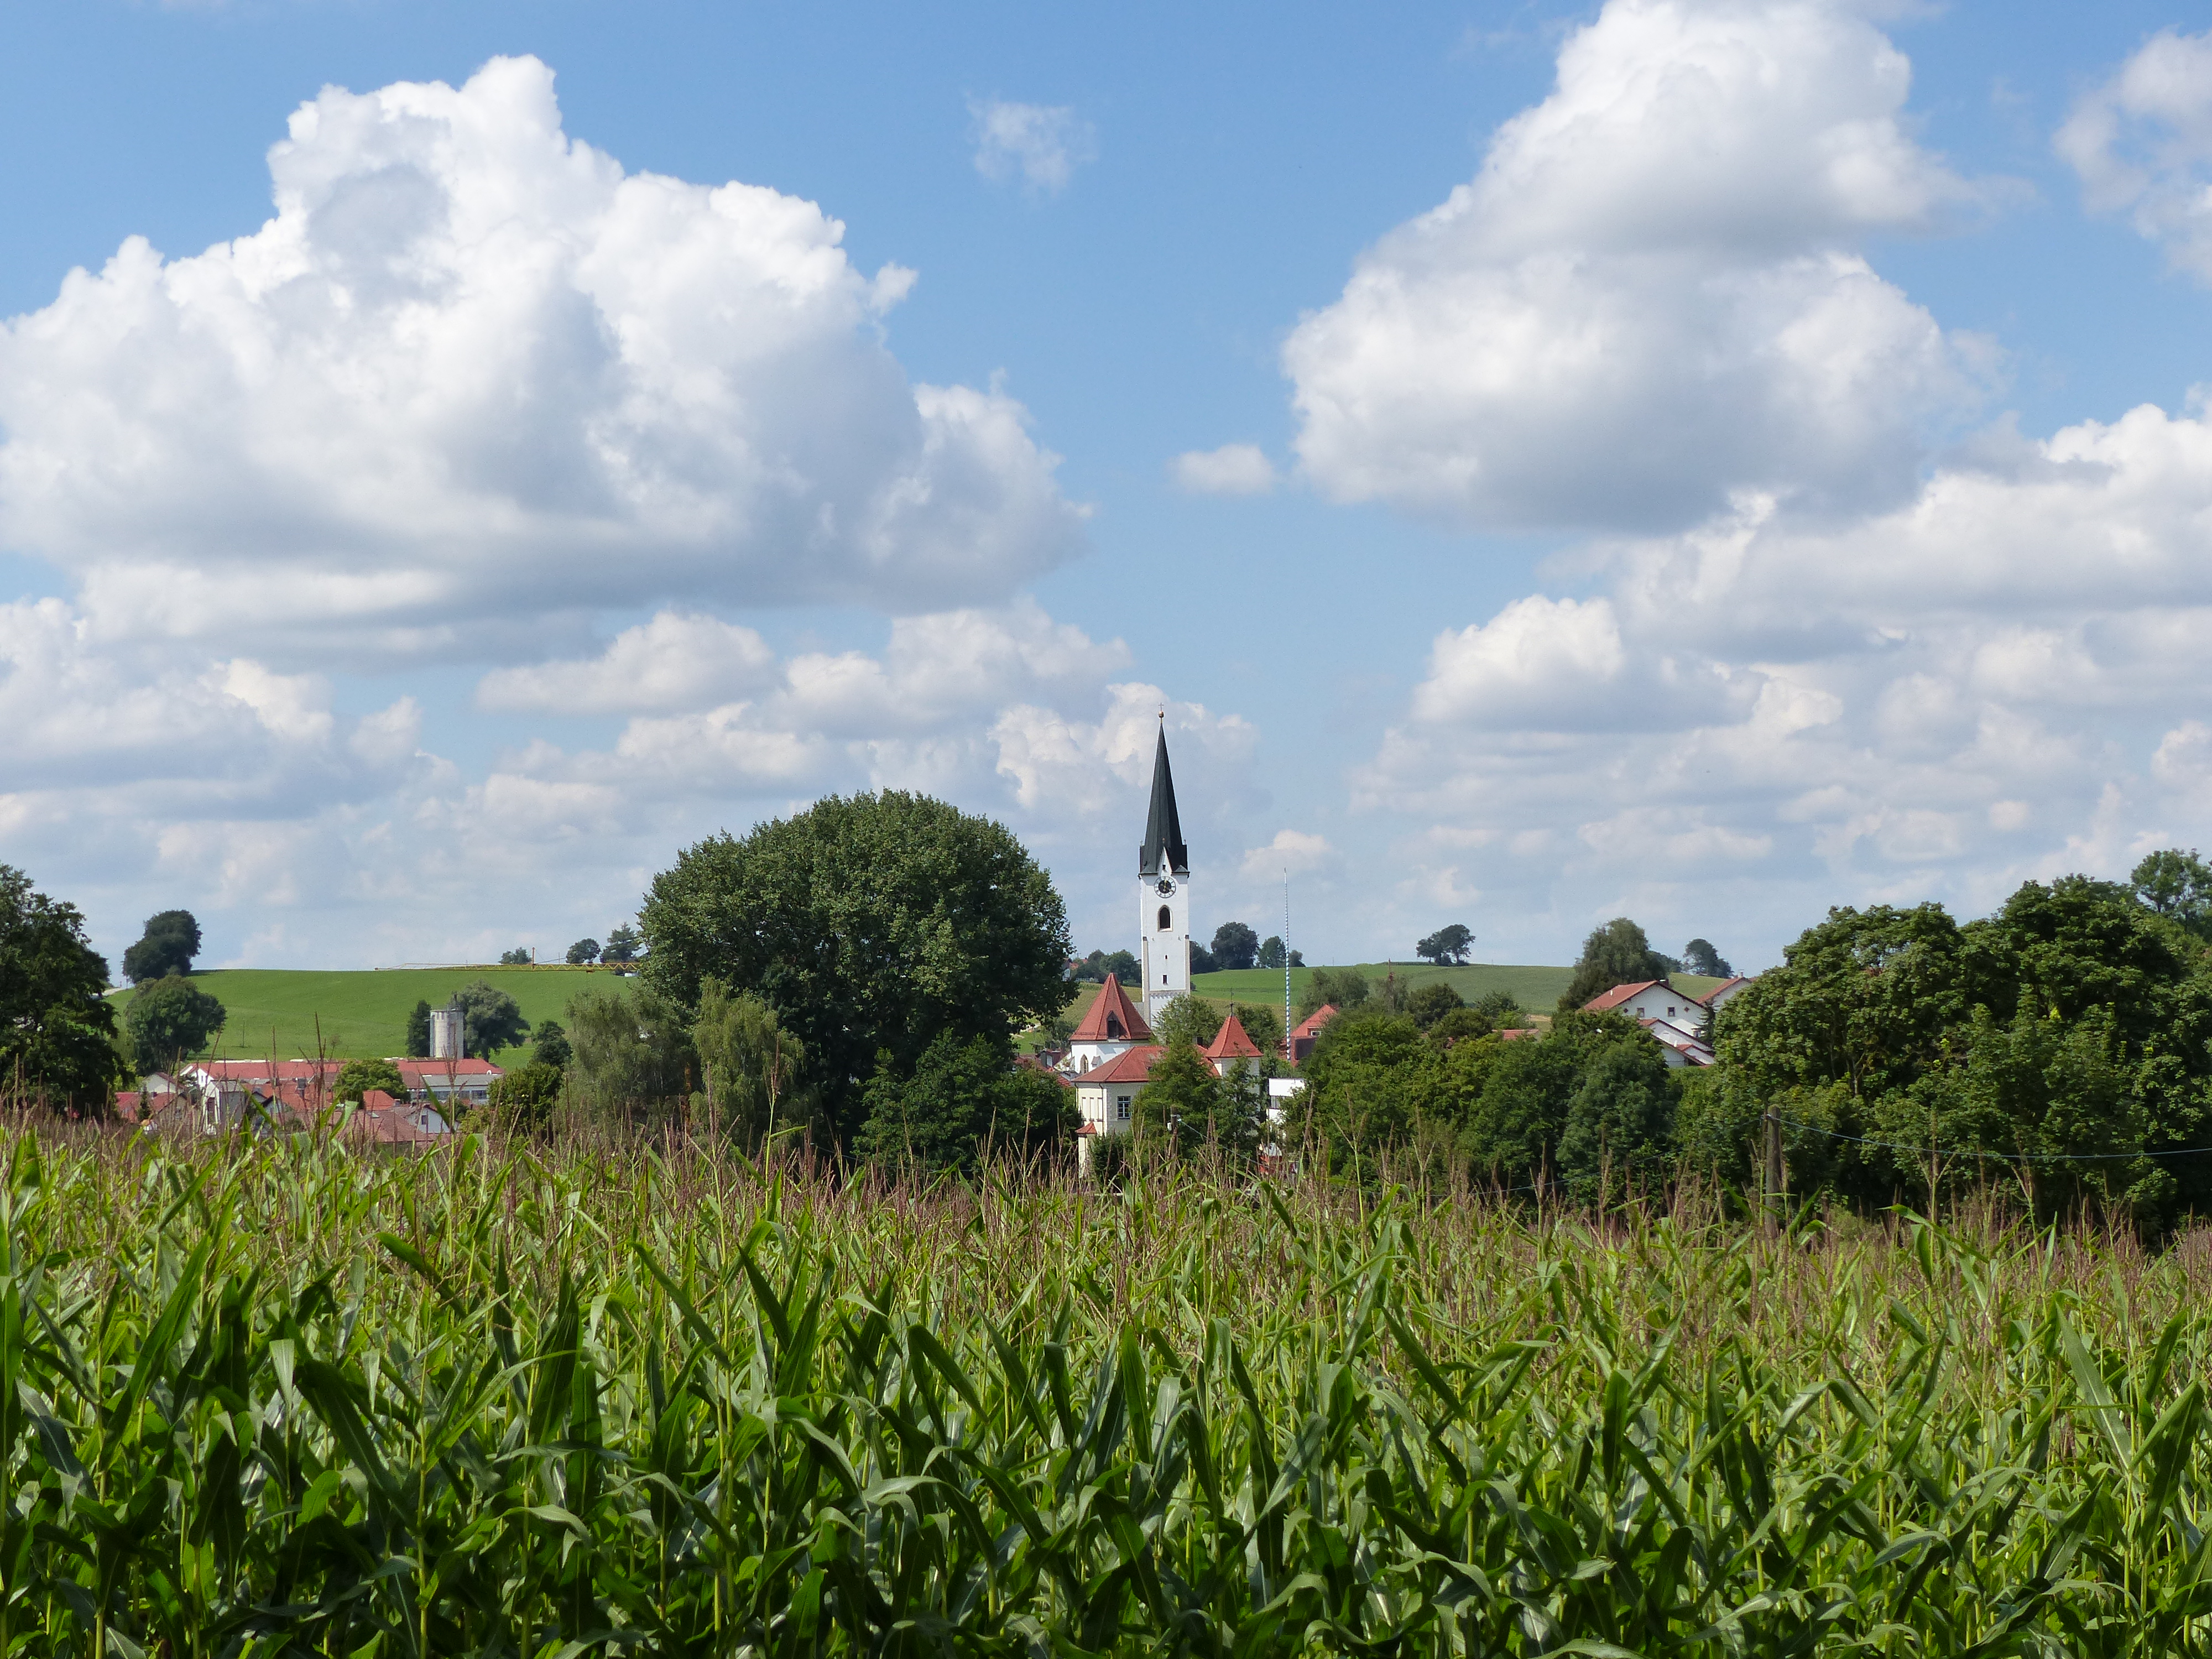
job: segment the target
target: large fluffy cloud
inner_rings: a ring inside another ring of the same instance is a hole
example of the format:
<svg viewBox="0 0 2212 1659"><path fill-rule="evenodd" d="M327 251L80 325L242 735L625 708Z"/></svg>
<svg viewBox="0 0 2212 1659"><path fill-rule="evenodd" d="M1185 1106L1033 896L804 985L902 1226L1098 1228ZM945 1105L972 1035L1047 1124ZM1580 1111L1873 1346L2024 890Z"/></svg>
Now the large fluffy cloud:
<svg viewBox="0 0 2212 1659"><path fill-rule="evenodd" d="M1666 529L1695 520L1744 489L1773 492L1832 509L1896 501L1912 488L1927 434L1972 406L1989 366L1986 349L1952 337L1869 266L1858 248L1869 234L1931 232L1975 209L1986 194L1916 146L1903 123L1909 63L1855 8L1827 0L1614 0L1564 45L1553 94L1498 130L1477 178L1367 252L1338 301L1302 320L1283 350L1301 425L1296 445L1307 476L1336 499L1382 501L1470 525L1578 525Z"/></svg>
<svg viewBox="0 0 2212 1659"><path fill-rule="evenodd" d="M1835 898L1942 896L1976 910L2027 875L2080 867L2117 875L2150 846L2190 842L2212 789L2212 676L2201 642L2212 615L2212 424L2143 407L2110 424L2088 422L1939 470L1905 506L1840 524L1811 524L1759 500L1686 534L1614 543L1582 556L1604 591L1582 600L1533 596L1436 639L1426 676L1361 781L1367 797L1434 826L1412 838L1413 861L1437 872L1485 873L1536 910L1572 891L1773 947Z"/></svg>
<svg viewBox="0 0 2212 1659"><path fill-rule="evenodd" d="M996 599L1073 550L1079 527L1016 402L994 391L910 385L882 340L878 320L913 280L896 266L864 276L842 250L842 227L813 204L744 183L710 187L623 168L563 132L548 68L526 58L494 60L465 85L398 84L363 95L331 88L299 111L270 157L277 213L254 234L171 261L134 237L98 273L72 272L53 305L0 327L0 540L74 573L94 630L109 635L259 638L278 656L325 648L334 638L386 651L465 649L489 622L612 603L834 600L905 611Z"/></svg>

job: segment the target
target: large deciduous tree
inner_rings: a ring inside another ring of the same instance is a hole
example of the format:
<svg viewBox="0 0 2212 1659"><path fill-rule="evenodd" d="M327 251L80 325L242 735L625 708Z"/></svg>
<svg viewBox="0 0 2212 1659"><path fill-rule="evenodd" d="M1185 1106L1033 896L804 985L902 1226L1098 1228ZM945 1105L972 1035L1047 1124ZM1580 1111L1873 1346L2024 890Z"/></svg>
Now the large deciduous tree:
<svg viewBox="0 0 2212 1659"><path fill-rule="evenodd" d="M2140 861L2130 876L2132 890L2142 903L2200 939L2212 939L2212 872L2196 851L2170 848L2152 853Z"/></svg>
<svg viewBox="0 0 2212 1659"><path fill-rule="evenodd" d="M125 976L135 985L189 973L202 945L201 929L191 912L174 908L148 918L139 940L126 949L122 963Z"/></svg>
<svg viewBox="0 0 2212 1659"><path fill-rule="evenodd" d="M161 1072L203 1053L226 1024L227 1010L220 1000L179 975L171 975L138 988L124 1016L133 1062L141 1073Z"/></svg>
<svg viewBox="0 0 2212 1659"><path fill-rule="evenodd" d="M115 1011L106 997L107 963L88 943L82 916L74 906L37 891L21 870L0 864L0 1097L13 1103L98 1113L106 1110L117 1085L126 1074L118 1049Z"/></svg>
<svg viewBox="0 0 2212 1659"><path fill-rule="evenodd" d="M1559 1000L1562 1011L1579 1009L1594 998L1615 986L1664 978L1675 964L1651 947L1644 928L1627 917L1617 917L1593 930L1587 938L1568 989Z"/></svg>
<svg viewBox="0 0 2212 1659"><path fill-rule="evenodd" d="M651 948L643 970L649 984L693 1009L708 977L762 998L806 1048L811 1072L837 1133L851 1137L866 1115L863 1093L879 1073L906 1079L930 1045L948 1036L958 1048L974 1036L1002 1045L1011 1032L1058 1013L1066 997L1064 970L1070 947L1065 907L1046 873L1005 827L923 795L890 791L823 800L792 817L764 823L743 838L721 834L684 850L672 867L655 878L639 919Z"/></svg>
<svg viewBox="0 0 2212 1659"><path fill-rule="evenodd" d="M1250 927L1240 921L1228 921L1217 927L1209 951L1217 970L1235 970L1249 969L1255 965L1259 950L1258 936Z"/></svg>
<svg viewBox="0 0 2212 1659"><path fill-rule="evenodd" d="M1266 1095L1260 1073L1248 1063L1223 1076L1192 1045L1175 1042L1155 1060L1136 1103L1136 1128L1146 1153L1188 1159L1208 1155L1224 1158L1234 1164L1249 1167L1259 1151L1266 1127Z"/></svg>
<svg viewBox="0 0 2212 1659"><path fill-rule="evenodd" d="M1708 940L1702 938L1692 939L1686 945L1681 960L1684 972L1698 975L1726 979L1734 976L1734 969Z"/></svg>
<svg viewBox="0 0 2212 1659"><path fill-rule="evenodd" d="M463 1052L466 1055L489 1060L496 1051L519 1046L529 1034L530 1024L523 1016L516 1000L509 994L480 980L462 988L454 996L463 1015Z"/></svg>
<svg viewBox="0 0 2212 1659"><path fill-rule="evenodd" d="M1449 965L1464 963L1474 939L1472 930L1463 924L1453 923L1419 940L1415 948L1417 955L1435 965Z"/></svg>

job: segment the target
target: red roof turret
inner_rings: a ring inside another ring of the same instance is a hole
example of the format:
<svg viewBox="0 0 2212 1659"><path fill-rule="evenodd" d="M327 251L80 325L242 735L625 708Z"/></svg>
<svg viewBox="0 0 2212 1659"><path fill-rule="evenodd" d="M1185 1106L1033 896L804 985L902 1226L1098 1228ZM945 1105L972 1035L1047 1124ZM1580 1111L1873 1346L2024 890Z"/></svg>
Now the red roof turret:
<svg viewBox="0 0 2212 1659"><path fill-rule="evenodd" d="M1070 1041L1074 1043L1123 1041L1147 1042L1153 1037L1151 1028L1120 985L1116 975L1109 974Z"/></svg>
<svg viewBox="0 0 2212 1659"><path fill-rule="evenodd" d="M1201 1052L1207 1060L1218 1062L1225 1060L1259 1059L1260 1052L1243 1027L1233 1010L1213 1038Z"/></svg>

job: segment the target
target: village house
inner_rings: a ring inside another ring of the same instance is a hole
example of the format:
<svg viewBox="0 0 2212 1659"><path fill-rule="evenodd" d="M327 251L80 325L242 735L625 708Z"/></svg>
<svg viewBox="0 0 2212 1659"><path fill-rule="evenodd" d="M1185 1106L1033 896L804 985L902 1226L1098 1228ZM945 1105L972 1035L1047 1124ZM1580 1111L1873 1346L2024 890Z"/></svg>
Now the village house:
<svg viewBox="0 0 2212 1659"><path fill-rule="evenodd" d="M153 1074L143 1079L141 1089L118 1095L117 1111L125 1122L151 1122L170 1110L185 1109L200 1133L223 1133L258 1121L282 1124L307 1124L334 1105L333 1091L343 1063L337 1059L211 1060L186 1064L173 1075ZM505 1072L486 1060L457 1057L430 1060L392 1057L406 1090L406 1100L396 1101L379 1090L364 1092L363 1110L368 1111L368 1097L374 1096L412 1126L410 1135L449 1136L452 1115L487 1103L491 1086ZM403 1138L374 1118L363 1132L387 1144Z"/></svg>
<svg viewBox="0 0 2212 1659"><path fill-rule="evenodd" d="M1618 985L1583 1005L1588 1012L1618 1012L1635 1019L1667 1048L1666 1060L1669 1067L1703 1066L1713 1064L1715 1057L1710 1039L1711 1014L1752 982L1747 976L1735 976L1700 997L1662 979Z"/></svg>

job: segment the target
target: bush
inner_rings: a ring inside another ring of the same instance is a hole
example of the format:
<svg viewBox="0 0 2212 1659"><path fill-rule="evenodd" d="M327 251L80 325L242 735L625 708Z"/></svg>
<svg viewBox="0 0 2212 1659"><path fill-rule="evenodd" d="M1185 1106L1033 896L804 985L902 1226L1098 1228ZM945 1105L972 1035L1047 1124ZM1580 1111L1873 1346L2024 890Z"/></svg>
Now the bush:
<svg viewBox="0 0 2212 1659"><path fill-rule="evenodd" d="M1340 1012L1359 1006L1368 1000L1370 990L1368 980L1355 968L1316 967L1310 970L1304 988L1297 1000L1295 1019L1301 1022L1324 1006L1334 1006Z"/></svg>
<svg viewBox="0 0 2212 1659"><path fill-rule="evenodd" d="M1155 1041L1170 1048L1184 1043L1200 1048L1212 1042L1224 1021L1224 1015L1211 1001L1193 994L1183 994L1171 1000L1152 1023Z"/></svg>
<svg viewBox="0 0 2212 1659"><path fill-rule="evenodd" d="M1422 1030L1427 1030L1448 1012L1465 1007L1464 1000L1454 987L1442 980L1418 986L1405 997L1404 1011Z"/></svg>
<svg viewBox="0 0 2212 1659"><path fill-rule="evenodd" d="M405 1100L410 1093L397 1066L388 1059L358 1059L347 1061L341 1067L333 1084L331 1098L334 1103L359 1103L368 1090L381 1090L398 1100Z"/></svg>
<svg viewBox="0 0 2212 1659"><path fill-rule="evenodd" d="M1449 1009L1426 1027L1426 1034L1432 1046L1441 1048L1449 1048L1462 1039L1487 1035L1496 1028L1492 1018L1480 1010L1462 1006Z"/></svg>
<svg viewBox="0 0 2212 1659"><path fill-rule="evenodd" d="M976 1172L988 1157L1025 1162L1040 1156L1057 1161L1071 1145L1079 1117L1072 1089L1041 1070L1014 1065L1010 1044L979 1036L963 1040L949 1031L928 1045L911 1074L899 1075L892 1056L884 1053L864 1093L868 1113L854 1146L860 1158L890 1170Z"/></svg>
<svg viewBox="0 0 2212 1659"><path fill-rule="evenodd" d="M807 1058L804 1043L781 1027L773 1007L750 993L731 994L719 981L708 980L702 986L699 1016L691 1027L692 1043L701 1064L700 1086L715 1121L748 1146L756 1146L784 1127L809 1126L816 1114L817 1097L804 1085Z"/></svg>
<svg viewBox="0 0 2212 1659"><path fill-rule="evenodd" d="M559 1022L550 1018L538 1022L535 1030L532 1054L533 1063L565 1069L572 1060L573 1049L564 1030Z"/></svg>
<svg viewBox="0 0 2212 1659"><path fill-rule="evenodd" d="M563 1075L558 1067L534 1061L508 1071L492 1084L488 1098L488 1109L495 1121L510 1129L525 1132L542 1129L550 1124L562 1095Z"/></svg>

